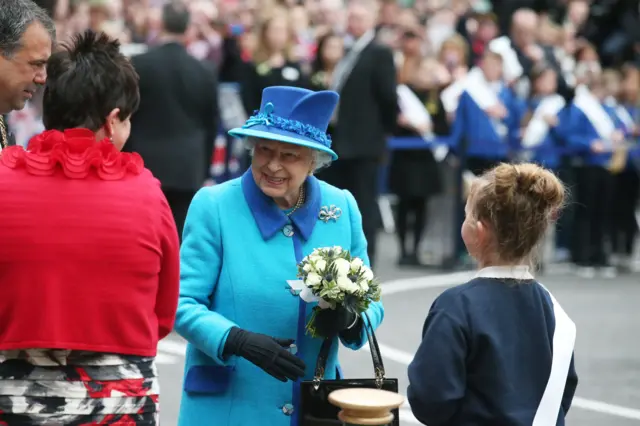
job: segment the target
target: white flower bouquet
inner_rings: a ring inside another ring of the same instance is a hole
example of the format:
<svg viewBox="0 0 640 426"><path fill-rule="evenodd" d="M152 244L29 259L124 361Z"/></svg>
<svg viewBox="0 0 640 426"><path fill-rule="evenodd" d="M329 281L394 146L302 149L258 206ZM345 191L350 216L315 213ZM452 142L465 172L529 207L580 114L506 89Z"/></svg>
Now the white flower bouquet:
<svg viewBox="0 0 640 426"><path fill-rule="evenodd" d="M381 288L372 271L360 258L351 256L350 252L338 246L316 249L298 264L298 276L304 284L300 297L307 302L318 301L318 305L314 309L313 314L306 327L306 332L317 338L314 323L317 312L322 309L335 309L341 306L350 312L358 315L367 310L371 302L380 300Z"/></svg>

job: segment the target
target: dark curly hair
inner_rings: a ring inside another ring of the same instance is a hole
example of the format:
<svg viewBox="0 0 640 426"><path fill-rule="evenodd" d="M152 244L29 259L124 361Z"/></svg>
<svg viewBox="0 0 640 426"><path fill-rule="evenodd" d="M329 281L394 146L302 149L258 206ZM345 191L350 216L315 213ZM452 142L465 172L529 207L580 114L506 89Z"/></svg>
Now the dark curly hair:
<svg viewBox="0 0 640 426"><path fill-rule="evenodd" d="M125 120L138 109L140 99L137 73L128 59L120 53L120 43L105 34L88 30L75 36L70 44L52 55L47 66L48 77L43 97L43 122L47 130L63 130L73 128L86 128L96 132L103 127L109 114L116 108L120 108L119 119Z"/></svg>

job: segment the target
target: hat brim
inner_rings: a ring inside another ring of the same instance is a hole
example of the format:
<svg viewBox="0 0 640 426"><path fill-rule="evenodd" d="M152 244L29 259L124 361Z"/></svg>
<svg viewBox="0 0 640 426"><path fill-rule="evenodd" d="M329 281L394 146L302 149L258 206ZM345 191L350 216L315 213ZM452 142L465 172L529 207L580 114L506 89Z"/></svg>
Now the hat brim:
<svg viewBox="0 0 640 426"><path fill-rule="evenodd" d="M338 160L338 155L332 150L316 142L307 141L307 140L260 130L240 128L235 128L228 131L228 134L235 137L254 137L302 146L312 149L328 153L331 157L332 161Z"/></svg>

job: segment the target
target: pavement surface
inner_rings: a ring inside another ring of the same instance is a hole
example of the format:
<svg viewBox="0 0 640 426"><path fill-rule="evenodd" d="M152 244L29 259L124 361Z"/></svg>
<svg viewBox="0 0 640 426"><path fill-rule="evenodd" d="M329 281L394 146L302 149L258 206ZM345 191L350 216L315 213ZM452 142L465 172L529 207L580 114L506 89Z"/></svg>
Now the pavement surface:
<svg viewBox="0 0 640 426"><path fill-rule="evenodd" d="M640 341L638 329L640 325L640 311L637 306L640 299L640 273L612 279L598 278L587 280L577 277L569 268L551 267L539 278L550 290L577 325L576 366L579 377L577 393L567 419L567 426L640 426ZM422 269L399 269L396 265L396 244L392 236L384 234L379 242L381 253L377 272L384 283L383 300L385 307L385 321L377 332L384 358L387 376L400 379L400 393L405 393L407 385L406 370L420 342L422 326L431 303L445 288L466 281L468 273L444 274ZM180 401L185 343L178 335L171 335L160 343L158 359L162 392L161 403L161 425L176 426ZM371 357L366 349L357 352L341 349L341 363L346 377L372 377ZM419 425L406 406L400 413L402 426ZM214 420L203 420L202 426L217 426Z"/></svg>

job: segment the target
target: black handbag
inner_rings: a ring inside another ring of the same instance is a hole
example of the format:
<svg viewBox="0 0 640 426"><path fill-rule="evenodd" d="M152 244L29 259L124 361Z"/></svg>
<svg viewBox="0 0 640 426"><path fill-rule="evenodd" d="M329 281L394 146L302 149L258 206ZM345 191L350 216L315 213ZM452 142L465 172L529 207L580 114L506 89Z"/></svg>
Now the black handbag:
<svg viewBox="0 0 640 426"><path fill-rule="evenodd" d="M351 379L323 380L327 361L334 339L328 337L321 346L315 369L314 379L309 381L303 381L300 386L301 396L300 400L301 410L299 418L299 426L341 426L342 422L337 418L340 408L331 404L328 399L329 394L336 390L348 388L369 388L385 390L398 393L398 380L385 378L385 371L378 343L373 329L367 317L364 326L372 356L375 378L365 379ZM392 410L394 419L390 426L399 426L399 410Z"/></svg>

